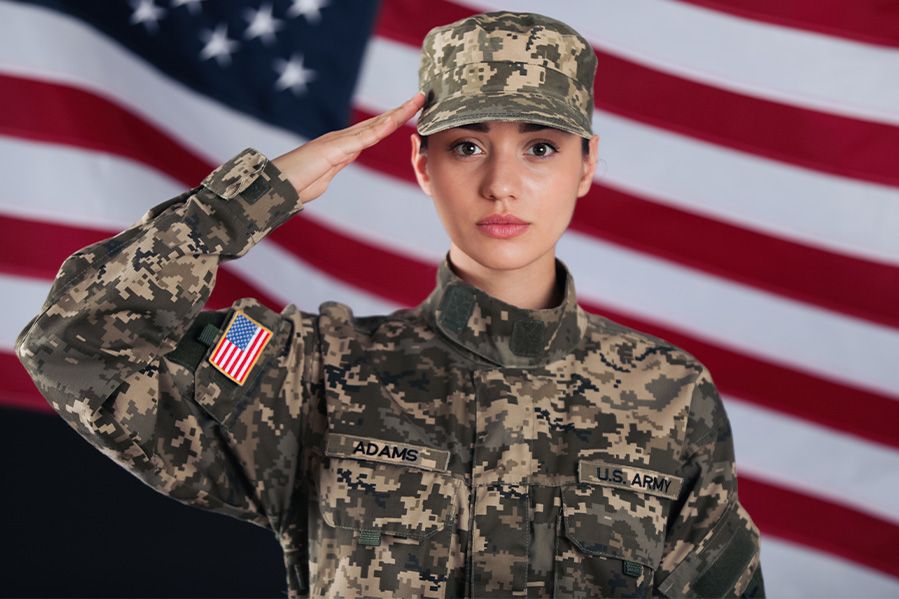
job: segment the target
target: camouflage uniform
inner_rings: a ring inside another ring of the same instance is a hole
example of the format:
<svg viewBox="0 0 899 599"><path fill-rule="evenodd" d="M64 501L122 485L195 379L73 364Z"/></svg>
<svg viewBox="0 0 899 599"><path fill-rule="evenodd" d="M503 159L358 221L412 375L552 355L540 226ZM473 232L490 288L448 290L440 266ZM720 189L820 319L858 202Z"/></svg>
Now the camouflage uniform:
<svg viewBox="0 0 899 599"><path fill-rule="evenodd" d="M266 156L249 148L211 173L199 186L155 208L129 230L76 253L65 261L42 309L17 339L17 354L55 410L87 440L152 487L182 502L237 517L273 530L284 550L290 596L510 597L687 596L761 595L757 530L737 499L730 427L710 374L693 357L668 343L584 312L576 303L573 281L561 261L556 264L565 299L556 309L527 310L508 305L461 281L444 260L433 292L421 305L385 316L355 318L348 306L328 301L313 315L290 305L279 314L251 299L238 300L229 311L200 312L213 286L220 261L237 258L303 207L296 192ZM244 385L235 383L210 364L209 357L229 316L238 309L273 333Z"/></svg>

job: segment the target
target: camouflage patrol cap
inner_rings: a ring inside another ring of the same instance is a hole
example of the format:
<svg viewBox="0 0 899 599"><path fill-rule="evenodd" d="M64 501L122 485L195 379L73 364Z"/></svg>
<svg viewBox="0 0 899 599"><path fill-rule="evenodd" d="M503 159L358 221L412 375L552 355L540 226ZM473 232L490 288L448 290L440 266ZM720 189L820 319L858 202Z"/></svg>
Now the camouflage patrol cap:
<svg viewBox="0 0 899 599"><path fill-rule="evenodd" d="M588 138L592 136L593 84L597 61L591 45L571 27L557 20L534 13L500 11L479 14L430 30L423 42L419 72L419 87L426 95L425 105L417 124L418 133L427 135L456 126L490 120L528 121L558 128Z"/></svg>

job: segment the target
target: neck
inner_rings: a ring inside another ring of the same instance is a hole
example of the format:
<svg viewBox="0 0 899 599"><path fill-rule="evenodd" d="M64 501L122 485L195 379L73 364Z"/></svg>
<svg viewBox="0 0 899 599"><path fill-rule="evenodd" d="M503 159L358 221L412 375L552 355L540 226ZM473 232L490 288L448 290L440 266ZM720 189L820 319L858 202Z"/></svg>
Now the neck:
<svg viewBox="0 0 899 599"><path fill-rule="evenodd" d="M510 270L501 270L488 268L472 259L452 244L450 248L450 265L454 273L465 282L478 288L491 296L504 302L523 309L542 309L556 307L563 299L563 293L558 288L556 277L555 257L554 252L548 252L527 266Z"/></svg>

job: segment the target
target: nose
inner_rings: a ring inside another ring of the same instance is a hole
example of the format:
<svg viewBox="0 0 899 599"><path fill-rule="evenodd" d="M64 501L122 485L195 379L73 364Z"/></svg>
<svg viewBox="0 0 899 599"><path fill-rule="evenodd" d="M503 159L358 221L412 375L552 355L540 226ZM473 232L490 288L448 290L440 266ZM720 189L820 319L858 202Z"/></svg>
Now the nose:
<svg viewBox="0 0 899 599"><path fill-rule="evenodd" d="M519 199L521 178L518 170L519 165L512 150L505 150L501 148L495 148L484 162L480 187L481 196L492 201L507 201Z"/></svg>

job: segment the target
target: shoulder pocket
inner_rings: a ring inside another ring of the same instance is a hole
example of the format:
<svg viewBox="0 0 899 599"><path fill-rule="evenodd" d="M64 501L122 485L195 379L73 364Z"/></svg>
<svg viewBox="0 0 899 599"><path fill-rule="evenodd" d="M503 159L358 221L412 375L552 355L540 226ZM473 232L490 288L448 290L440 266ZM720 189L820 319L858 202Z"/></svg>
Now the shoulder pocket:
<svg viewBox="0 0 899 599"><path fill-rule="evenodd" d="M751 577L758 568L759 558L759 536L758 531L748 514L738 501L732 500L710 531L660 585L659 590L663 595L671 597L693 594L705 597L737 596L747 590L758 592L753 586Z"/></svg>
<svg viewBox="0 0 899 599"><path fill-rule="evenodd" d="M243 373L243 383L239 384L211 363L212 356L225 334L224 328L219 328L217 335L206 339L210 344L203 358L196 367L194 400L215 420L227 428L239 415L252 398L264 385L266 389L278 389L284 376L284 369L273 368L274 361L287 345L293 326L277 313L251 298L238 300L228 312L221 326L226 327L236 312L240 311L271 332L271 336L257 356L253 357L252 362L247 364L247 371Z"/></svg>

